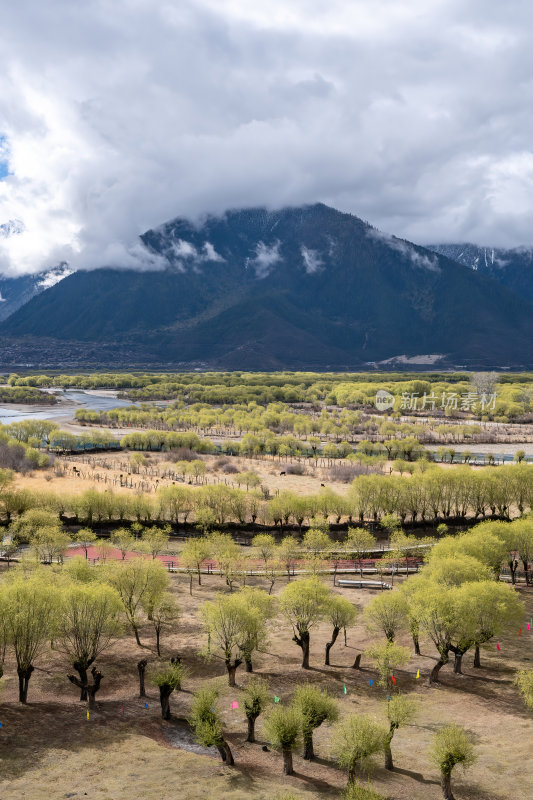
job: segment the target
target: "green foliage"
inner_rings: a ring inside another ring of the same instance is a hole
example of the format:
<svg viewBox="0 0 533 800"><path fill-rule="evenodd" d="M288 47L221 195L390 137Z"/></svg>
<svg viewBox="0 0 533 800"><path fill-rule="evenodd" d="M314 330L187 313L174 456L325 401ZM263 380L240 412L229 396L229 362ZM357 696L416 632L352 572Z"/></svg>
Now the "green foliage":
<svg viewBox="0 0 533 800"><path fill-rule="evenodd" d="M533 669L522 669L517 672L514 682L525 703L528 708L533 709Z"/></svg>
<svg viewBox="0 0 533 800"><path fill-rule="evenodd" d="M433 762L440 770L445 775L450 775L454 767L459 764L466 768L472 765L476 761L475 757L474 748L471 739L463 727L455 724L449 724L442 728L435 734L432 746L430 752L430 757Z"/></svg>
<svg viewBox="0 0 533 800"><path fill-rule="evenodd" d="M350 776L354 775L356 769L361 771L368 769L372 757L383 750L387 734L386 728L368 716L353 714L346 717L334 727L331 749L334 757L340 767L347 770Z"/></svg>
<svg viewBox="0 0 533 800"><path fill-rule="evenodd" d="M264 721L263 728L264 733L268 741L274 749L279 750L293 749L299 742L301 738L302 724L302 720L301 715L297 708L293 706L286 707L281 705L275 705L269 712Z"/></svg>
<svg viewBox="0 0 533 800"><path fill-rule="evenodd" d="M262 713L269 703L271 699L271 692L268 682L260 677L254 676L247 683L242 693L243 705L245 710L246 716L255 719Z"/></svg>
<svg viewBox="0 0 533 800"><path fill-rule="evenodd" d="M209 688L203 688L194 693L191 707L191 711L189 721L195 732L195 737L199 744L205 747L209 747L213 746L220 747L224 744L224 739L220 714L217 701L218 693L215 689Z"/></svg>
<svg viewBox="0 0 533 800"><path fill-rule="evenodd" d="M190 670L180 662L169 662L166 666L162 666L152 677L152 681L155 686L168 688L171 692L175 690L181 690L183 682L190 674Z"/></svg>
<svg viewBox="0 0 533 800"><path fill-rule="evenodd" d="M339 717L339 712L338 703L330 696L326 690L308 684L308 685L297 686L294 693L292 703L299 713L302 721L302 727L304 734L310 733L321 725L325 721L332 723L337 721Z"/></svg>
<svg viewBox="0 0 533 800"><path fill-rule="evenodd" d="M379 643L375 643L365 650L365 654L372 660L379 673L379 681L380 685L389 687L392 686L391 676L394 669L405 666L408 662L410 658L410 653L409 649L390 641L387 641Z"/></svg>
<svg viewBox="0 0 533 800"><path fill-rule="evenodd" d="M379 793L369 784L365 786L356 782L351 782L342 794L343 800L387 800L387 798Z"/></svg>

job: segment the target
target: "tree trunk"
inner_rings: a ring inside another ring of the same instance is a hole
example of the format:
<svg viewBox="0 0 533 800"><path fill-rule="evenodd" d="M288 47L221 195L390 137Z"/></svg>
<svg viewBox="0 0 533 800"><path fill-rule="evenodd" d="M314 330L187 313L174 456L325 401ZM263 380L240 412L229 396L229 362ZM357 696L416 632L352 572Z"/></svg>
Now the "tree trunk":
<svg viewBox="0 0 533 800"><path fill-rule="evenodd" d="M353 669L355 669L359 670L360 668L360 663L362 655L362 653L359 653L356 657L352 666Z"/></svg>
<svg viewBox="0 0 533 800"><path fill-rule="evenodd" d="M34 667L31 665L25 669L18 667L17 670L19 682L19 702L26 704L27 700L28 687L29 681L34 670Z"/></svg>
<svg viewBox="0 0 533 800"><path fill-rule="evenodd" d="M460 652L462 653L455 653L454 658L454 669L453 667L454 674L458 674L462 675L462 660L464 653Z"/></svg>
<svg viewBox="0 0 533 800"><path fill-rule="evenodd" d="M455 800L454 796L451 789L451 773L447 773L441 772L441 786L443 797L447 800Z"/></svg>
<svg viewBox="0 0 533 800"><path fill-rule="evenodd" d="M526 585L529 585L529 573L528 568L529 564L528 559L523 559L523 564L525 576L525 579Z"/></svg>
<svg viewBox="0 0 533 800"><path fill-rule="evenodd" d="M282 752L283 754L283 775L292 775L294 772L293 768L292 749L290 748L284 748Z"/></svg>
<svg viewBox="0 0 533 800"><path fill-rule="evenodd" d="M226 666L228 674L228 685L231 687L235 687L236 685L235 679L237 667L243 662L241 660L235 659L232 665L231 660L226 660Z"/></svg>
<svg viewBox="0 0 533 800"><path fill-rule="evenodd" d="M385 768L391 772L394 768L392 754L392 752L390 744L390 740L385 742L384 748L385 764Z"/></svg>
<svg viewBox="0 0 533 800"><path fill-rule="evenodd" d="M326 644L325 649L325 665L330 666L330 651L337 639L340 630L338 627L334 627L331 640Z"/></svg>
<svg viewBox="0 0 533 800"><path fill-rule="evenodd" d="M294 635L293 640L302 648L302 668L309 669L310 641L310 635L308 631L305 631L300 636Z"/></svg>
<svg viewBox="0 0 533 800"><path fill-rule="evenodd" d="M217 745L217 749L218 749L220 755L223 762L226 762L226 752L224 747L221 743L221 745Z"/></svg>
<svg viewBox="0 0 533 800"><path fill-rule="evenodd" d="M138 662L137 667L139 675L139 695L142 699L142 697L146 697L145 686L145 673L148 661L147 659L143 659Z"/></svg>
<svg viewBox="0 0 533 800"><path fill-rule="evenodd" d="M253 667L252 662L250 658L246 658L245 661L245 671L248 673L253 673Z"/></svg>
<svg viewBox="0 0 533 800"><path fill-rule="evenodd" d="M160 646L160 629L156 627L156 649L158 657L161 657Z"/></svg>
<svg viewBox="0 0 533 800"><path fill-rule="evenodd" d="M137 645L142 648L142 644L140 640L138 628L136 625L132 625Z"/></svg>
<svg viewBox="0 0 533 800"><path fill-rule="evenodd" d="M87 668L78 662L73 662L73 668L78 672L82 686L80 690L80 701L86 702L88 698L87 693L86 687L88 683L88 679ZM91 665L88 663L87 667Z"/></svg>
<svg viewBox="0 0 533 800"><path fill-rule="evenodd" d="M88 705L90 710L96 709L95 696L99 689L103 675L93 666L91 670L91 674L93 679L93 684L89 684L88 680L83 684L78 678L73 675L69 675L67 676L70 681L81 689L85 689L88 699Z"/></svg>
<svg viewBox="0 0 533 800"><path fill-rule="evenodd" d="M432 669L430 673L428 683L430 685L438 683L439 674L440 670L444 665L448 663L448 655L442 656Z"/></svg>
<svg viewBox="0 0 533 800"><path fill-rule="evenodd" d="M304 731L304 753L303 758L310 761L314 759L313 734L312 730L310 731Z"/></svg>
<svg viewBox="0 0 533 800"><path fill-rule="evenodd" d="M232 752L227 741L224 741L224 745L223 745L225 753L225 761L227 766L233 766L234 764L234 759L232 753Z"/></svg>
<svg viewBox="0 0 533 800"><path fill-rule="evenodd" d="M159 687L160 694L160 698L162 717L165 720L169 720L171 716L170 709L170 696L173 690L169 686L168 684L164 684Z"/></svg>
<svg viewBox="0 0 533 800"><path fill-rule="evenodd" d="M255 743L255 728L256 716L247 716L248 728L248 733L246 741L251 743Z"/></svg>
<svg viewBox="0 0 533 800"><path fill-rule="evenodd" d="M480 648L478 644L476 644L475 647L474 661L473 666L476 668L481 668L480 655Z"/></svg>
<svg viewBox="0 0 533 800"><path fill-rule="evenodd" d="M414 647L414 651L416 655L421 655L421 653L419 643L419 639L418 634L412 634L412 638Z"/></svg>

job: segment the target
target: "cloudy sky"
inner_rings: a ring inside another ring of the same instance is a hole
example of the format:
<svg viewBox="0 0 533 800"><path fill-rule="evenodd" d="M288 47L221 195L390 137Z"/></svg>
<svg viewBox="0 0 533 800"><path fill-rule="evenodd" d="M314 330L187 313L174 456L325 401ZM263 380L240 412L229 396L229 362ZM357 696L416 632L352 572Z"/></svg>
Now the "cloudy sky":
<svg viewBox="0 0 533 800"><path fill-rule="evenodd" d="M75 267L146 264L146 256L134 242L140 232L178 215L192 216L250 205L278 206L322 201L365 218L382 229L417 242L464 241L503 246L533 245L533 6L526 0L492 3L485 0L269 0L263 3L239 0L17 0L3 5L0 33L0 223L21 222L0 230L0 270L16 273L34 271L66 259Z"/></svg>

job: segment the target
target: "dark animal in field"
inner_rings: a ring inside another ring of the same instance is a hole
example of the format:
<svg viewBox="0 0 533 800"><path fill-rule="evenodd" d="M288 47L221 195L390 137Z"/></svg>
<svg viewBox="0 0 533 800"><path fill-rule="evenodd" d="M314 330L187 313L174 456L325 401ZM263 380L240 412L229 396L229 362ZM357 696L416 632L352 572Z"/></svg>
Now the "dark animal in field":
<svg viewBox="0 0 533 800"><path fill-rule="evenodd" d="M321 487L325 487L325 484L321 483L321 485L320 483Z"/></svg>
<svg viewBox="0 0 533 800"><path fill-rule="evenodd" d="M286 475L286 473L287 472L284 471L280 472L280 476Z"/></svg>

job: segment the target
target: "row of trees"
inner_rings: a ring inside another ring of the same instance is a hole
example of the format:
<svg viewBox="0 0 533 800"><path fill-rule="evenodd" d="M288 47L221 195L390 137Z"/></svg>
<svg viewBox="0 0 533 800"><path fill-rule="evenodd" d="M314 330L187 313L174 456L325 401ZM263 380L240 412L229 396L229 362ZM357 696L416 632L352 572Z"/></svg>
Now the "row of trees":
<svg viewBox="0 0 533 800"><path fill-rule="evenodd" d="M417 471L408 476L362 475L355 478L347 494L339 495L326 487L314 495L300 495L286 491L267 501L262 493L241 490L223 485L210 485L192 489L177 485L161 487L155 496L139 494L133 495L91 489L74 496L15 489L12 484L13 473L5 470L0 486L0 512L9 521L13 516L33 507L52 509L63 515L72 514L89 525L94 521L134 519L145 522L159 520L177 523L205 519L210 513L213 525L223 525L228 522L272 524L281 528L290 524L300 528L318 514L334 519L335 523L372 520L376 521L394 514L401 522L435 521L456 518L477 519L492 515L508 519L517 511L524 513L533 507L533 466L522 464L497 468L492 471L473 471L469 466L446 470L437 466ZM250 487L253 482L241 476L239 481Z"/></svg>

